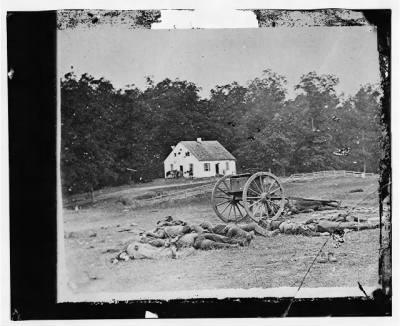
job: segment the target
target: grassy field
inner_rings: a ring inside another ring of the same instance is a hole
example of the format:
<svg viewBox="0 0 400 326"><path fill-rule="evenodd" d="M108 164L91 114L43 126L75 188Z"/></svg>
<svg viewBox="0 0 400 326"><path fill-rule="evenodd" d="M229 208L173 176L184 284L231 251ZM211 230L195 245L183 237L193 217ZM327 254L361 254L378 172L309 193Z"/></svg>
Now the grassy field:
<svg viewBox="0 0 400 326"><path fill-rule="evenodd" d="M153 230L157 220L168 215L192 223L207 221L214 223L220 222L213 212L209 195L201 198L136 209L115 202L107 206L86 208L79 211L63 210L65 255L69 289L76 293L117 292L166 291L187 290L298 286L303 276L327 237L317 237L311 238L293 235L280 235L270 238L256 237L250 247L211 251L196 251L188 257L176 259L130 261L112 265L109 260L129 242L138 238L138 233L142 230ZM359 281L364 287L377 285L378 272L379 229L346 233L345 242L339 249L333 249L331 239L325 249L335 252L339 262L326 264L316 263L305 280L304 287L356 287ZM308 198L341 200L343 205L349 207L357 204L354 214L360 217L377 219L378 215L378 177L356 178L347 177L323 179L285 184L286 195ZM318 218L338 214L338 210L295 215L292 219L300 221L312 217ZM363 189L363 192L350 192L355 189Z"/></svg>
<svg viewBox="0 0 400 326"><path fill-rule="evenodd" d="M185 178L173 179L156 179L150 182L142 183L138 183L116 187L111 187L93 191L93 201L90 193L83 193L70 196L65 195L63 199L63 206L66 208L72 208L76 206L84 207L89 206L93 206L105 204L109 204L109 202L115 201L116 198L131 201L137 199L141 199L154 197L158 195L172 191L178 191L193 188L203 184L214 183L218 179L213 177L211 178L207 178L189 179Z"/></svg>

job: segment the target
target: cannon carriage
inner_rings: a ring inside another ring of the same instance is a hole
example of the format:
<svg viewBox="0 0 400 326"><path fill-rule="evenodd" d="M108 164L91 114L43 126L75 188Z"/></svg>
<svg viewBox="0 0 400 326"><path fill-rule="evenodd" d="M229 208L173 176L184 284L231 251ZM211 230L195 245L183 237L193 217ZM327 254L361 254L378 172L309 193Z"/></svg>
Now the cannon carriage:
<svg viewBox="0 0 400 326"><path fill-rule="evenodd" d="M235 175L226 175L219 179L215 185L212 192L212 202L213 208L217 216L226 223L236 223L245 219L248 217L258 223L265 219L277 219L282 213L285 207L286 198L284 190L281 183L276 176L268 172L258 172L254 174L247 173Z"/></svg>

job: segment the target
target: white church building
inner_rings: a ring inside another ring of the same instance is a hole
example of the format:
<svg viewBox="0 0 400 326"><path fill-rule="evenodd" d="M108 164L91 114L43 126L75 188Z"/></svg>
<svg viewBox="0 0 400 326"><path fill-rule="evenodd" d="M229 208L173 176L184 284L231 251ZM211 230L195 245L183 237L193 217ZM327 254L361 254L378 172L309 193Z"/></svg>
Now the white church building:
<svg viewBox="0 0 400 326"><path fill-rule="evenodd" d="M200 137L195 141L181 141L176 146L172 146L172 151L164 161L164 171L166 179L178 176L198 178L210 177L219 175L236 174L236 158L217 141L203 141Z"/></svg>

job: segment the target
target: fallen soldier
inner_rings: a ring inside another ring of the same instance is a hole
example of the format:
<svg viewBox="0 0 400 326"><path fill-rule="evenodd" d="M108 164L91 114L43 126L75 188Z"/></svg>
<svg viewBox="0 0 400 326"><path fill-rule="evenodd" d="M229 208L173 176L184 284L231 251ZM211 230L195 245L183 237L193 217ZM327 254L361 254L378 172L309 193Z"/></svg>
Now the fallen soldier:
<svg viewBox="0 0 400 326"><path fill-rule="evenodd" d="M153 231L146 231L140 234L141 235L140 242L149 244L155 247L163 247L167 245L171 239L176 239L181 237L186 234L190 233L192 231L192 227L188 226L185 222L178 220L173 220L172 216L167 216L158 221L156 229Z"/></svg>
<svg viewBox="0 0 400 326"><path fill-rule="evenodd" d="M157 248L149 244L145 244L141 243L133 242L126 248L126 252L130 259L149 259L172 258L176 258L176 250L173 246L169 246L161 248Z"/></svg>
<svg viewBox="0 0 400 326"><path fill-rule="evenodd" d="M214 226L209 222L202 222L200 225L201 228L207 231L212 233L221 235L225 235L225 233L224 231L227 225L228 224L223 224L221 223Z"/></svg>
<svg viewBox="0 0 400 326"><path fill-rule="evenodd" d="M218 234L205 231L199 233L195 232L185 234L172 240L172 243L175 244L178 249L192 246L197 249L201 249L205 250L227 248L231 246L225 246L225 244L236 246L249 246L251 242L254 237L254 232L247 233L242 237L231 237L225 236ZM215 243L211 243L211 241Z"/></svg>
<svg viewBox="0 0 400 326"><path fill-rule="evenodd" d="M196 234L198 233L192 233L190 234L186 234L175 241L166 241L162 239L155 239L158 240L165 241L164 246L160 247L158 242L156 247L151 242L147 243L138 242L134 242L128 245L127 248L117 255L117 257L113 258L111 262L116 263L121 260L126 261L133 259L156 259L171 258L173 259L185 257L191 254L194 249L203 250L209 250L233 248L250 244L251 239L246 242L233 239L214 234L208 233ZM184 247L187 250L183 250Z"/></svg>
<svg viewBox="0 0 400 326"><path fill-rule="evenodd" d="M173 216L167 216L156 222L157 227L169 226L186 225L187 223L183 221L179 220L175 220L171 217Z"/></svg>
<svg viewBox="0 0 400 326"><path fill-rule="evenodd" d="M314 222L311 223L316 225L316 231L319 232L325 232L334 233L334 231L340 230L345 231L346 229L355 231L358 230L374 229L378 227L379 227L379 222L372 223L368 223L362 222L364 223L350 222L338 222L326 220L321 220L316 223Z"/></svg>
<svg viewBox="0 0 400 326"><path fill-rule="evenodd" d="M332 200L321 200L307 199L296 197L290 197L285 204L285 210L287 215L292 215L300 213L306 213L321 210L332 210L340 208L340 201Z"/></svg>
<svg viewBox="0 0 400 326"><path fill-rule="evenodd" d="M141 243L146 243L151 245L155 247L166 247L169 240L165 239L162 239L150 237L141 237L139 241Z"/></svg>
<svg viewBox="0 0 400 326"><path fill-rule="evenodd" d="M134 259L138 260L143 259L163 259L167 258L171 259L182 258L187 256L193 253L194 249L193 248L189 248L185 250L177 251L175 246L168 244L164 247L158 248L146 243L133 242L127 246L125 250L124 250L110 261L114 264L120 261L126 261Z"/></svg>
<svg viewBox="0 0 400 326"><path fill-rule="evenodd" d="M175 239L173 241L178 250L182 248L184 248L193 247L196 240L198 236L198 233L187 233L182 236Z"/></svg>
<svg viewBox="0 0 400 326"><path fill-rule="evenodd" d="M132 259L149 259L172 258L176 258L176 250L172 247L168 247L158 248L146 243L134 242L130 244L121 252L114 258L110 262L115 263L122 260L125 261Z"/></svg>
<svg viewBox="0 0 400 326"><path fill-rule="evenodd" d="M176 238L174 237L180 236L191 231L191 228L187 225L175 225L173 226L166 226L155 228L157 229L152 232L148 231L144 233L145 236L150 237L161 239L165 239Z"/></svg>
<svg viewBox="0 0 400 326"><path fill-rule="evenodd" d="M287 234L301 235L314 237L324 235L328 235L321 232L316 232L316 230L312 225L308 225L300 223L297 223L289 221L285 221L281 223L280 224L278 229L280 233Z"/></svg>
<svg viewBox="0 0 400 326"><path fill-rule="evenodd" d="M196 237L196 241L203 239L203 238L209 240L220 243L230 244L244 246L249 246L254 237L254 232L249 232L251 233L247 233L244 235L239 237L227 236L223 236L216 234L209 233L205 233L199 234L197 238Z"/></svg>
<svg viewBox="0 0 400 326"><path fill-rule="evenodd" d="M273 235L266 230L258 225L257 223L253 222L254 223L249 223L245 224L241 223L237 225L239 227L243 230L248 232L253 231L256 235L260 235L265 237Z"/></svg>
<svg viewBox="0 0 400 326"><path fill-rule="evenodd" d="M156 239L173 239L184 235L194 231L198 234L208 232L212 234L223 236L228 232L229 228L234 227L230 225L224 224L219 224L213 227L210 222L205 222L201 224L204 227L192 225L194 226L183 225L167 226L157 228L154 232L145 232L141 242L146 243L154 242L156 246L162 246L163 241L153 241ZM240 229L242 231L230 232L230 239L234 234L236 238L241 237L246 239L251 237L248 232L244 231Z"/></svg>
<svg viewBox="0 0 400 326"><path fill-rule="evenodd" d="M194 225L178 225L158 227L154 232L144 232L140 240L140 243L150 245L158 248L167 247L171 245L176 246L177 249L192 247L203 250L218 249L224 248L250 245L251 241L254 237L254 232L246 232L240 229L241 233L230 231L230 238L221 234L226 234L228 230L224 230L228 227L226 224L221 224L214 227L209 223L203 223L204 228ZM167 223L174 223L174 221L169 217L165 218ZM212 232L214 231L219 232L219 234Z"/></svg>
<svg viewBox="0 0 400 326"><path fill-rule="evenodd" d="M205 250L221 249L232 248L236 248L240 245L236 244L224 243L218 242L208 239L203 235L199 235L196 239L194 243L194 249Z"/></svg>
<svg viewBox="0 0 400 326"><path fill-rule="evenodd" d="M172 243L176 246L177 250L184 248L194 247L196 249L206 250L215 249L221 249L242 246L249 246L252 239L241 240L233 239L219 235L210 233L200 233L202 234L194 233L190 233L184 235L176 240L172 240Z"/></svg>
<svg viewBox="0 0 400 326"><path fill-rule="evenodd" d="M373 223L340 222L331 221L327 220L320 220L310 219L304 223L300 223L289 221L282 220L272 221L268 222L268 228L273 231L278 230L284 234L298 234L308 236L322 236L334 233L334 232L339 230L343 231L347 229L350 230L358 230L373 229L379 227L379 222Z"/></svg>
<svg viewBox="0 0 400 326"><path fill-rule="evenodd" d="M193 249L206 250L236 248L240 246L249 246L254 236L254 231L247 232L235 226L223 224L224 225L217 225L215 229L209 222L202 225L206 228L195 225L188 226L184 221L175 221L169 216L168 216L157 222L157 228L152 232L145 232L141 234L142 236L139 241L132 242L111 261L115 263L122 260L139 259L148 259L177 258L188 255ZM217 232L230 234L227 236L211 232L213 229ZM247 229L253 228L249 226Z"/></svg>
<svg viewBox="0 0 400 326"><path fill-rule="evenodd" d="M234 238L237 239L251 241L254 237L254 231L248 232L240 228L239 226L231 224L218 224L214 226L209 222L204 222L200 224L203 228L214 234L225 236L232 239Z"/></svg>
<svg viewBox="0 0 400 326"><path fill-rule="evenodd" d="M225 233L228 238L237 239L246 239L250 238L250 239L254 238L255 233L252 231L248 232L236 225L227 225L224 230Z"/></svg>
<svg viewBox="0 0 400 326"><path fill-rule="evenodd" d="M198 225L190 225L190 227L192 231L192 232L201 233L208 231L206 230L200 226Z"/></svg>
<svg viewBox="0 0 400 326"><path fill-rule="evenodd" d="M202 222L199 226L206 230L210 232L230 237L234 235L238 237L239 234L242 237L246 237L249 232L254 232L254 234L260 235L265 237L273 235L272 233L264 229L254 222L250 223L232 224L218 224L214 226L209 222ZM232 231L229 231L232 227ZM243 233L242 231L247 232ZM229 232L229 236L227 233Z"/></svg>

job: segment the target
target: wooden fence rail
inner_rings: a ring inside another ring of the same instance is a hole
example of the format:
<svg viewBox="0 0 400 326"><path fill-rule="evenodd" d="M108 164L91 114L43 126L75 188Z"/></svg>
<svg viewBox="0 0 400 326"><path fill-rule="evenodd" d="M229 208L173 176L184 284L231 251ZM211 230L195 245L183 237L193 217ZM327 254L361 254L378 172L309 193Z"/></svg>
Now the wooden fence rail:
<svg viewBox="0 0 400 326"><path fill-rule="evenodd" d="M371 173L365 173L357 171L335 170L329 170L325 171L321 171L308 173L299 173L293 174L287 178L286 179L282 178L283 182L287 182L299 180L304 180L316 178L327 177L336 177L340 176L349 177L367 177L374 176L377 174Z"/></svg>

